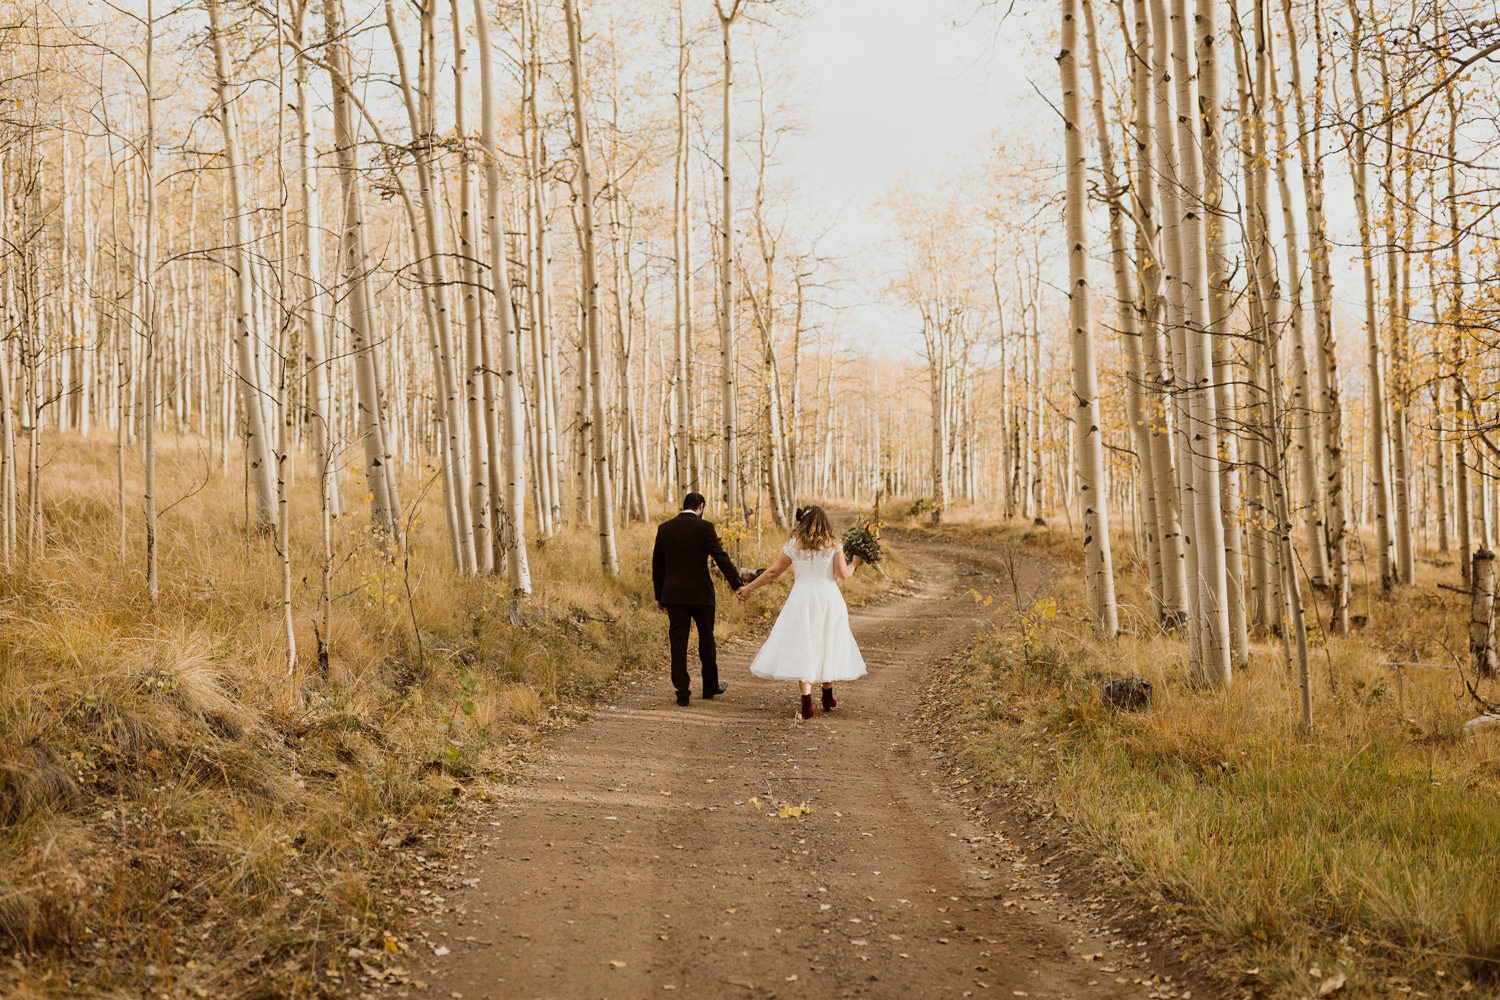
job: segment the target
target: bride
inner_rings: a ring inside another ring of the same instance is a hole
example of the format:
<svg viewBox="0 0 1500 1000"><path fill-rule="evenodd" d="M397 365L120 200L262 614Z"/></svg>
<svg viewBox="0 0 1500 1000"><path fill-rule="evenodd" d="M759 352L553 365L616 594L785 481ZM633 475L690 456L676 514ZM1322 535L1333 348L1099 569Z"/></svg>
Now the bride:
<svg viewBox="0 0 1500 1000"><path fill-rule="evenodd" d="M847 608L837 582L851 578L863 560L858 556L847 562L825 512L818 506L798 509L794 531L775 564L736 593L743 603L753 591L794 566L794 584L768 637L750 667L751 673L763 678L798 681L801 695L800 716L806 720L813 716L812 685L821 684L823 710L827 712L836 706L832 683L861 677L868 671L850 629Z"/></svg>

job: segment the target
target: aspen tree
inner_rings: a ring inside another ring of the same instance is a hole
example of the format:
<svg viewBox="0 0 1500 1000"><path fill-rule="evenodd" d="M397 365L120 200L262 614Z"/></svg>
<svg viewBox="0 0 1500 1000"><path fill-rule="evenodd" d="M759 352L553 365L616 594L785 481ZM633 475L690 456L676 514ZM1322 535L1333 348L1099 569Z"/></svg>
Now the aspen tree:
<svg viewBox="0 0 1500 1000"><path fill-rule="evenodd" d="M1161 327L1165 314L1162 256L1153 175L1153 113L1158 109L1152 95L1151 28L1146 0L1133 0L1135 35L1125 43L1131 48L1130 72L1135 120L1131 134L1136 148L1134 197L1138 267L1141 277L1140 331L1143 341L1145 377L1154 397L1150 401L1151 454L1155 473L1156 506L1162 559L1163 591L1162 623L1172 629L1182 624L1187 613L1187 576L1177 488L1178 474L1173 452L1172 409L1169 397L1170 377L1164 354Z"/></svg>
<svg viewBox="0 0 1500 1000"><path fill-rule="evenodd" d="M1074 422L1079 431L1078 476L1083 518L1085 569L1095 625L1108 638L1118 633L1106 494L1103 490L1103 462L1098 395L1093 346L1092 316L1085 236L1086 201L1084 188L1086 168L1076 62L1078 0L1061 0L1061 49L1058 59L1063 104L1066 168L1066 211L1069 253L1069 296L1073 370Z"/></svg>
<svg viewBox="0 0 1500 1000"><path fill-rule="evenodd" d="M308 411L312 432L314 459L323 482L320 489L329 514L342 514L342 498L338 487L336 434L333 424L328 336L325 321L330 305L323 272L323 252L319 181L314 147L308 69L311 60L306 22L311 0L297 0L292 10L291 43L295 51L294 87L297 116L298 189L302 219L301 259L303 304L301 311L306 371L311 384Z"/></svg>
<svg viewBox="0 0 1500 1000"><path fill-rule="evenodd" d="M500 458L503 475L503 495L492 499L500 504L496 519L496 533L512 595L529 595L532 586L525 535L525 458L519 336L515 324L509 280L503 217L504 196L501 185L498 113L489 16L484 0L474 0L476 41L479 52L481 95L481 142L484 159L486 228L489 240L489 280L494 312L493 330L500 346L498 361L504 436ZM601 524L612 525L607 510L601 510ZM577 67L575 63L575 98L579 101ZM573 20L569 20L570 39L575 41ZM609 554L613 553L613 535L609 535Z"/></svg>
<svg viewBox="0 0 1500 1000"><path fill-rule="evenodd" d="M1195 51L1198 65L1200 138L1203 167L1203 213L1206 265L1206 296L1204 317L1215 406L1221 530L1224 539L1225 591L1230 655L1234 670L1248 667L1248 643L1244 593L1242 539L1239 510L1241 490L1237 436L1234 432L1236 379L1232 375L1228 329L1232 296L1225 253L1223 213L1223 183L1219 160L1220 143L1218 45L1216 16L1217 0L1197 0Z"/></svg>
<svg viewBox="0 0 1500 1000"><path fill-rule="evenodd" d="M384 0L385 23L397 69L397 79L412 137L410 151L415 166L422 221L411 220L414 257L419 278L424 289L437 411L444 442L441 465L445 519L450 529L450 543L456 567L463 573L476 572L475 541L469 499L465 454L461 438L462 417L460 413L446 263L447 251L438 215L437 190L432 164L435 126L428 111L431 89L425 79L415 83L408 67L393 0ZM435 0L423 0L420 4L423 67L432 65L427 58Z"/></svg>
<svg viewBox="0 0 1500 1000"><path fill-rule="evenodd" d="M340 255L347 292L351 360L354 372L357 433L362 443L366 487L369 491L372 523L384 538L394 539L401 515L393 457L387 447L384 402L381 392L376 350L376 318L370 282L361 182L347 49L344 38L342 0L323 0L326 53L331 85L335 152L338 164L342 199Z"/></svg>
<svg viewBox="0 0 1500 1000"><path fill-rule="evenodd" d="M758 292L747 271L742 270L743 284L761 340L765 403L763 426L765 441L764 479L774 522L779 527L790 526L795 502L787 487L787 474L783 444L788 438L782 415L780 370L775 349L777 294L776 274L779 249L778 234L773 234L767 215L766 178L770 165L764 79L758 91L759 128L757 142L758 164L756 188L753 205L753 219L762 268L762 287Z"/></svg>
<svg viewBox="0 0 1500 1000"><path fill-rule="evenodd" d="M462 485L467 492L476 573L494 572L497 546L494 541L490 463L499 459L486 417L494 410L486 405L485 382L487 375L485 361L487 329L480 299L480 239L477 221L478 201L475 186L475 167L467 109L467 42L460 0L450 0L450 22L452 34L454 129L459 150L458 265L462 289L464 358L463 393L468 447L466 469L468 481Z"/></svg>
<svg viewBox="0 0 1500 1000"><path fill-rule="evenodd" d="M592 457L602 566L608 575L619 575L619 566L615 540L611 482L608 463L603 378L603 352L600 323L599 286L588 124L584 106L584 70L581 45L581 26L576 0L563 0L568 34L580 222L584 336L588 354L589 392L592 397Z"/></svg>
<svg viewBox="0 0 1500 1000"><path fill-rule="evenodd" d="M721 492L727 513L732 513L745 507L741 494L738 443L737 387L735 325L732 170L733 133L732 123L733 63L731 42L733 25L750 0L730 0L726 10L725 0L714 0L721 28L722 46L722 145L721 156L722 192L720 206L720 288L719 321L721 364L721 398L723 431L721 481Z"/></svg>
<svg viewBox="0 0 1500 1000"><path fill-rule="evenodd" d="M158 334L158 310L156 286L158 225L156 168L157 152L155 71L156 26L153 0L146 0L143 24L145 29L144 63L141 76L145 100L145 130L142 154L144 201L144 251L138 274L140 289L145 359L145 405L143 411L144 509L146 547L147 597L154 607L160 593L156 493L156 377Z"/></svg>
<svg viewBox="0 0 1500 1000"><path fill-rule="evenodd" d="M239 361L238 382L243 386L248 472L255 498L255 527L262 532L270 531L276 524L276 495L272 450L265 419L265 396L255 355L260 335L254 316L254 298L251 219L244 188L243 167L230 74L230 64L221 20L219 0L203 0L210 24L210 39L215 65L215 86L218 99L234 245L231 250L233 260L235 309L235 336Z"/></svg>
<svg viewBox="0 0 1500 1000"><path fill-rule="evenodd" d="M1372 229L1368 199L1368 147L1365 120L1365 105L1360 73L1362 59L1363 21L1356 0L1348 0L1351 20L1349 76L1355 104L1351 132L1353 193L1360 239L1365 299L1365 317L1367 340L1367 419L1370 439L1369 482L1373 497L1376 556L1381 587L1388 591L1397 580L1391 557L1390 502L1387 480L1387 447L1384 381L1379 323L1377 317L1377 297Z"/></svg>
<svg viewBox="0 0 1500 1000"><path fill-rule="evenodd" d="M1396 128L1399 120L1407 126L1404 147L1412 147L1411 118L1396 111L1391 86L1391 75L1385 42L1377 37L1381 77L1385 156L1383 214L1385 223L1387 276L1385 307L1390 346L1387 356L1390 385L1389 443L1391 488L1395 522L1392 537L1396 558L1394 569L1397 582L1410 584L1414 579L1415 540L1411 519L1411 481L1407 444L1411 397L1405 300L1400 281L1401 260L1410 261L1410 253L1398 251L1398 161L1406 158L1408 179L1413 151L1398 155Z"/></svg>
<svg viewBox="0 0 1500 1000"><path fill-rule="evenodd" d="M1151 45L1149 50L1153 103L1151 143L1154 154L1154 179L1161 218L1158 232L1165 343L1162 386L1168 387L1178 460L1175 481L1183 541L1189 656L1190 664L1200 663L1203 644L1202 591L1199 566L1201 544L1197 532L1194 489L1191 423L1182 384L1187 367L1184 312L1181 187L1175 180L1178 173L1177 137L1171 100L1172 60L1168 14L1164 0L1150 0Z"/></svg>
<svg viewBox="0 0 1500 1000"><path fill-rule="evenodd" d="M676 121L673 176L673 201L672 230L673 252L673 364L671 380L673 399L673 450L678 493L699 489L692 463L693 411L689 391L688 302L687 231L689 223L688 102L687 92L690 56L686 33L685 0L677 0L678 54L675 99Z"/></svg>
<svg viewBox="0 0 1500 1000"><path fill-rule="evenodd" d="M1129 253L1124 229L1125 213L1103 101L1104 88L1098 41L1098 27L1091 0L1082 0L1081 8L1086 34L1092 92L1092 107L1103 175L1104 191L1108 206L1111 249L1120 333L1127 360L1126 411L1137 451L1143 504L1143 520L1148 526L1147 556L1151 576L1159 587L1153 598L1158 604L1158 620L1166 620L1166 605L1162 547L1159 535L1158 492L1153 448L1156 444L1148 426L1147 405L1144 395L1146 376L1141 334L1137 324L1136 295L1129 268Z"/></svg>
<svg viewBox="0 0 1500 1000"><path fill-rule="evenodd" d="M275 539L281 588L280 600L287 676L293 676L298 660L294 602L294 572L291 549L290 477L292 473L290 432L295 408L291 393L291 337L294 324L292 319L288 206L288 199L283 198L278 204L275 217L276 299L271 303L268 294L267 308L273 310L279 335L269 361L275 365L270 381L276 385L275 412L277 417L276 476L277 522ZM278 190L287 190L286 139L287 82L286 77L286 21L281 8L281 0L276 0L274 10L277 100L275 174Z"/></svg>
<svg viewBox="0 0 1500 1000"><path fill-rule="evenodd" d="M547 520L550 527L560 524L563 517L560 447L556 331L551 273L552 259L550 228L548 215L549 197L546 181L547 153L538 93L541 85L540 20L538 2L527 0L521 5L529 25L528 40L526 108L530 123L530 141L526 149L529 171L531 203L529 226L533 265L534 343L539 356L533 371L545 423L541 430L544 443L543 469L546 477L546 492L551 506Z"/></svg>
<svg viewBox="0 0 1500 1000"><path fill-rule="evenodd" d="M95 364L91 356L100 354L99 320L94 319L94 286L96 288L98 227L91 194L90 170L79 170L79 198L82 210L83 251L77 304L80 317L80 324L77 428L82 436L89 437L94 421L94 394L98 383L95 377ZM83 161L89 161L89 142L82 140ZM204 372L208 372L208 365L203 365Z"/></svg>
<svg viewBox="0 0 1500 1000"><path fill-rule="evenodd" d="M544 314L547 292L541 285L546 266L541 260L538 220L545 214L538 201L539 177L534 150L532 114L534 77L530 52L534 30L530 23L530 3L522 3L521 47L527 54L521 75L522 92L519 113L523 171L523 192L516 195L516 214L525 218L524 230L517 236L523 261L524 287L522 296L528 320L520 325L523 358L530 357L531 385L522 382L528 409L529 471L538 536L546 538L556 530L554 481L550 474L550 439L555 430L550 395L546 389L546 340L550 330ZM486 426L497 428L493 407L486 407ZM491 450L498 461L498 438L491 440Z"/></svg>
<svg viewBox="0 0 1500 1000"><path fill-rule="evenodd" d="M1203 209L1204 203L1203 160L1196 147L1198 120L1192 56L1188 33L1186 0L1172 0L1170 27L1177 116L1177 176L1183 193L1179 199L1182 313L1189 448L1184 459L1190 470L1197 563L1198 609L1202 630L1198 676L1214 685L1225 685L1231 680L1232 670L1224 532L1220 506L1218 430L1213 381L1211 336L1215 334L1204 326L1208 315Z"/></svg>
<svg viewBox="0 0 1500 1000"><path fill-rule="evenodd" d="M923 319L922 329L928 362L929 393L932 407L930 464L933 499L932 522L938 523L949 502L948 453L948 397L951 335L954 318L941 301L923 302L920 307Z"/></svg>
<svg viewBox="0 0 1500 1000"><path fill-rule="evenodd" d="M1454 384L1454 468L1455 510L1462 583L1472 587L1472 569L1469 556L1475 549L1468 459L1469 409L1464 381L1465 355L1463 303L1462 254L1459 238L1460 226L1457 184L1457 136L1459 129L1457 83L1451 77L1444 89L1448 123L1446 183L1450 248L1449 279L1450 285L1447 320L1450 329L1448 364Z"/></svg>
<svg viewBox="0 0 1500 1000"><path fill-rule="evenodd" d="M1321 131L1310 126L1314 121L1303 86L1301 54L1291 0L1282 0L1282 11L1296 120L1298 157L1301 169L1309 245L1309 275L1315 338L1317 405L1313 414L1318 423L1324 494L1327 500L1326 543L1331 589L1330 627L1334 632L1347 632L1349 625L1348 515L1342 430L1342 409L1332 311L1332 289L1330 255L1323 214L1323 158L1321 154ZM1324 66L1324 50L1320 6L1315 2L1314 11L1316 65L1319 93Z"/></svg>
<svg viewBox="0 0 1500 1000"><path fill-rule="evenodd" d="M1266 152L1263 99L1266 87L1265 52L1257 5L1254 37L1257 56L1255 77L1253 81L1244 30L1236 4L1230 4L1240 106L1243 191L1241 215L1247 271L1247 310L1250 328L1249 370L1247 379L1249 432L1245 441L1249 501L1257 513L1250 531L1251 601L1254 621L1259 628L1281 631L1284 646L1287 642L1284 604L1281 599L1282 559L1280 532L1270 527L1277 516L1275 502L1277 484L1271 481L1272 468L1281 468L1281 456L1273 454L1272 401L1269 397L1271 374L1277 370L1277 358L1270 353L1279 331L1280 288L1277 282L1267 222Z"/></svg>
<svg viewBox="0 0 1500 1000"><path fill-rule="evenodd" d="M302 302L300 310L306 378L311 382L305 406L311 429L315 470L318 477L318 507L320 575L317 610L313 619L317 664L325 676L329 665L329 630L332 596L333 554L331 518L342 513L342 496L339 489L330 371L330 353L325 317L330 304L323 275L322 225L309 90L310 46L306 24L311 0L293 0L289 42L294 54L294 103L296 111L297 188L300 197L301 229L300 257Z"/></svg>
<svg viewBox="0 0 1500 1000"><path fill-rule="evenodd" d="M1303 491L1302 502L1309 577L1314 588L1327 587L1328 561L1322 497L1319 452L1314 441L1312 388L1310 382L1304 319L1301 253L1291 187L1287 168L1285 103L1278 91L1274 36L1269 30L1269 13L1263 10L1265 0L1259 0L1260 14L1267 22L1265 49L1270 102L1275 114L1277 149L1273 159L1281 208L1286 263L1289 345L1292 368L1292 415L1295 422L1298 475Z"/></svg>

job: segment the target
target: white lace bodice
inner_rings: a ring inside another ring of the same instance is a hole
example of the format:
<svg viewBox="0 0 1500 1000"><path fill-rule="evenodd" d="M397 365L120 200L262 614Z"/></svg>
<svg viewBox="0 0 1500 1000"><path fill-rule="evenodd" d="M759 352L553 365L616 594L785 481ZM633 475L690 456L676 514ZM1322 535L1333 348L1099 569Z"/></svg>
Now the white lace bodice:
<svg viewBox="0 0 1500 1000"><path fill-rule="evenodd" d="M784 546L783 551L791 560L794 573L794 587L805 583L835 583L834 574L834 560L837 549L832 546L819 552L807 552L798 547L796 540L792 539Z"/></svg>

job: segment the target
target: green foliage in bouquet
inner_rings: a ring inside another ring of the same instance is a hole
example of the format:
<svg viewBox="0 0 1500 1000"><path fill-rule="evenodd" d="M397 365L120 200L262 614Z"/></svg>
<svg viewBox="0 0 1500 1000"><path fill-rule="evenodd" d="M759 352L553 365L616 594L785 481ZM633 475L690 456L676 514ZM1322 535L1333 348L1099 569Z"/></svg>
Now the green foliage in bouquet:
<svg viewBox="0 0 1500 1000"><path fill-rule="evenodd" d="M841 540L845 558L851 560L858 555L865 563L873 566L882 559L883 553L874 522L866 521L852 526L843 533Z"/></svg>

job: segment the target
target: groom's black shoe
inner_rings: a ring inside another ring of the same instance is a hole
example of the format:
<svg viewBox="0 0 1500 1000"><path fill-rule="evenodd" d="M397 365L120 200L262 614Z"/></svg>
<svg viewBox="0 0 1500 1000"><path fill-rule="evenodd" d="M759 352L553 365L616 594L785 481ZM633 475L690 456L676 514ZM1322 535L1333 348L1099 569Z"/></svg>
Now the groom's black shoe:
<svg viewBox="0 0 1500 1000"><path fill-rule="evenodd" d="M690 701L690 696L687 694L678 694L676 698L676 702L678 706L688 706Z"/></svg>
<svg viewBox="0 0 1500 1000"><path fill-rule="evenodd" d="M728 683L721 680L717 685L717 689L713 691L705 690L702 696L705 700L710 700L715 697L723 694L727 691Z"/></svg>

